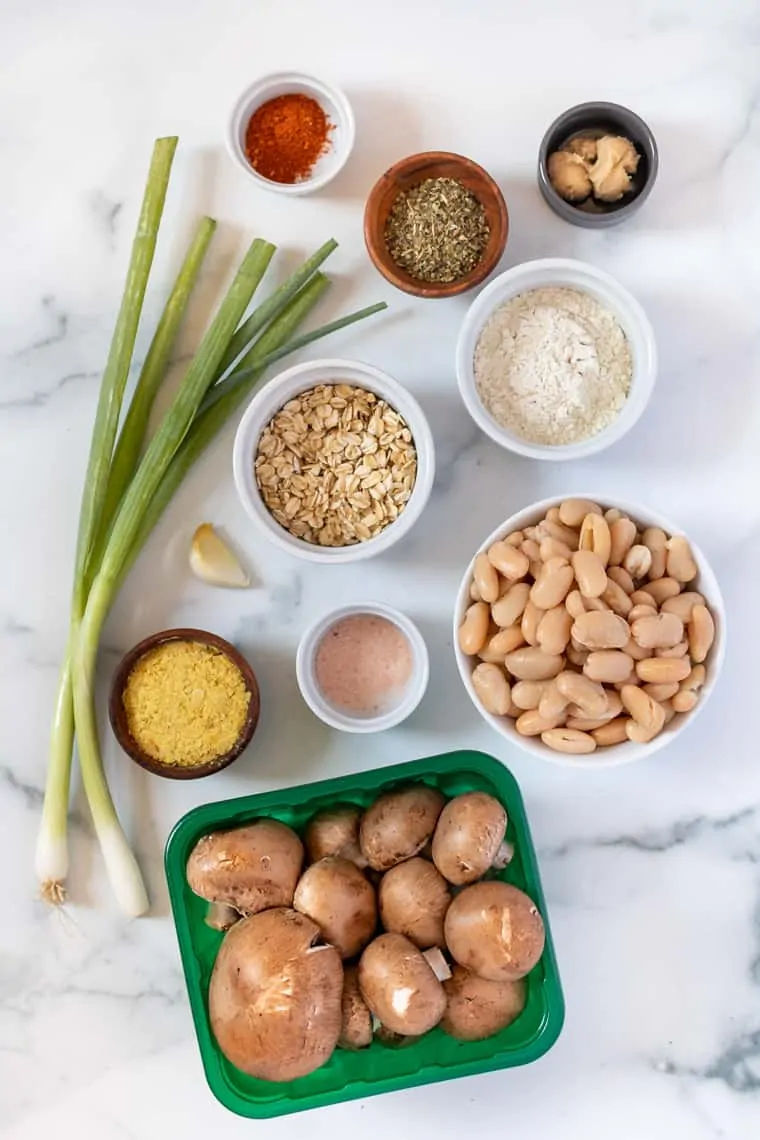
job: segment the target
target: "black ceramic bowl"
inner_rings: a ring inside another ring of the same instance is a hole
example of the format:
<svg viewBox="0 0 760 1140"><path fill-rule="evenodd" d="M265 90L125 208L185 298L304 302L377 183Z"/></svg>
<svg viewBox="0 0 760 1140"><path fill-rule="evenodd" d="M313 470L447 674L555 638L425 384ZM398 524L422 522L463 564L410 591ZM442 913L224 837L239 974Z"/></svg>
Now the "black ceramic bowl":
<svg viewBox="0 0 760 1140"><path fill-rule="evenodd" d="M591 229L604 228L622 223L639 209L649 195L656 179L658 168L658 154L656 142L650 128L638 115L623 106L606 102L588 102L569 109L555 120L544 135L539 151L538 168L538 182L541 193L547 203L556 214L572 224ZM632 180L634 190L615 203L602 203L591 198L584 202L575 204L564 200L554 189L549 179L547 167L548 157L578 134L597 139L605 134L613 134L628 138L635 146L640 156L638 168Z"/></svg>

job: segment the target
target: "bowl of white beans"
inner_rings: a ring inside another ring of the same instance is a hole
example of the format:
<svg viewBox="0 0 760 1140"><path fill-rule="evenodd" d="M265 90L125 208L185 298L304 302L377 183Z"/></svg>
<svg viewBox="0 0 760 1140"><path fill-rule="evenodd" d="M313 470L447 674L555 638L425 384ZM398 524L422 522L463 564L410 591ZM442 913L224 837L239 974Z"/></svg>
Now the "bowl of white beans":
<svg viewBox="0 0 760 1140"><path fill-rule="evenodd" d="M466 690L482 717L503 737L532 755L571 767L606 767L643 759L670 743L698 714L715 687L725 656L725 609L718 582L705 556L675 524L647 507L589 494L539 502L513 515L484 540L468 566L459 588L454 615L454 642L457 665Z"/></svg>

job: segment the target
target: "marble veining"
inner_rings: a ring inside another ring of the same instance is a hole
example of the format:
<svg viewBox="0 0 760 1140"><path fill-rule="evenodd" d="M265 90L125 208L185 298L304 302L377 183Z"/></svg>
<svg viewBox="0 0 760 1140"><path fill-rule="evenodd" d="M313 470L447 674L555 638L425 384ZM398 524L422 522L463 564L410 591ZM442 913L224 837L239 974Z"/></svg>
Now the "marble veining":
<svg viewBox="0 0 760 1140"><path fill-rule="evenodd" d="M114 4L7 0L0 6L0 679L0 869L4 920L0 929L0 1136L9 1140L139 1140L249 1137L256 1127L221 1110L205 1086L180 969L162 867L163 844L176 819L197 804L465 747L482 748L508 763L522 786L540 860L567 1001L567 1025L555 1049L534 1066L357 1102L266 1124L267 1136L289 1140L314 1127L343 1138L507 1136L552 1140L752 1140L760 1134L760 787L756 726L760 542L760 261L760 11L756 0L535 0L531 5L387 0L381 16L350 0L290 4L244 0ZM439 466L428 510L408 538L381 560L337 568L298 564L253 532L232 491L230 425L193 470L133 569L108 621L99 670L104 755L121 815L145 872L154 906L149 917L131 924L120 917L109 894L78 775L72 789L70 903L53 914L34 896L33 851L44 785L49 715L64 640L77 517L91 425L153 137L171 132L181 139L135 355L135 375L193 226L202 212L219 219L218 232L175 354L174 384L247 240L257 232L279 244L271 281L332 234L341 242L327 269L335 281L319 316L386 298L391 311L318 347L319 354L362 358L398 376L419 398L434 430ZM582 774L539 764L504 746L478 719L458 681L451 651L450 610L464 563L483 535L527 501L578 490L647 502L678 521L704 547L722 583L730 621L723 682L695 728L647 764ZM504 188L512 226L503 266L540 256L579 256L618 276L649 311L659 344L660 373L652 404L634 432L612 451L573 466L536 465L502 453L474 428L455 391L454 345L467 298L425 304L390 290L369 265L361 238L362 202L379 173L403 154L441 146L482 161ZM174 625L206 626L236 641L255 666L262 692L262 722L247 756L212 780L176 785L150 777L123 758L109 736L104 709L108 682L121 654L147 633ZM338 600L379 599L407 610L420 625L431 654L431 688L413 719L387 735L360 741L328 732L298 698L293 657L303 629ZM356 153L331 188L298 201L260 192L231 163L222 145L225 117L238 92L261 71L292 67L314 72L343 85L357 113ZM641 214L619 229L594 234L568 226L548 212L535 187L536 148L549 121L571 104L593 98L620 100L647 118L661 147L659 182ZM208 519L240 550L255 583L248 592L217 592L190 576L186 551L196 525Z"/></svg>

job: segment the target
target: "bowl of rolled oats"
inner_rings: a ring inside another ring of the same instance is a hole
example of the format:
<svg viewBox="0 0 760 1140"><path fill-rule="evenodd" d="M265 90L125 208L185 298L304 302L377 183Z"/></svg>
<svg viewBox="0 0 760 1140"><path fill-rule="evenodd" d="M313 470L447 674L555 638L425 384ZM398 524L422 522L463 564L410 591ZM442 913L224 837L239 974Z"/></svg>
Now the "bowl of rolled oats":
<svg viewBox="0 0 760 1140"><path fill-rule="evenodd" d="M434 445L429 425L418 403L403 386L384 372L361 362L327 358L298 365L277 375L253 398L241 420L233 450L233 473L240 500L251 520L279 547L303 559L325 563L344 563L368 558L387 550L410 530L426 505L434 479Z"/></svg>

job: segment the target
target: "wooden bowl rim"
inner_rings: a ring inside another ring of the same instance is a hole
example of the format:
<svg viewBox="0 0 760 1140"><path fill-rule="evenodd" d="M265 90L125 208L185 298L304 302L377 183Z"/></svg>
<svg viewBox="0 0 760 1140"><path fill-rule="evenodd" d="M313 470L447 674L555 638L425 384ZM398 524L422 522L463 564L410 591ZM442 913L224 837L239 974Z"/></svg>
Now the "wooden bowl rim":
<svg viewBox="0 0 760 1140"><path fill-rule="evenodd" d="M366 201L364 215L364 235L366 248L373 263L382 276L397 288L411 295L430 299L451 297L465 292L481 283L495 268L504 252L509 234L509 214L502 191L493 177L475 161L455 152L425 151L403 158L387 169L375 182ZM396 265L388 253L382 238L377 239L375 233L380 199L397 177L413 175L418 168L444 162L451 163L476 180L486 193L481 195L471 188L481 202L488 198L496 209L498 238L491 253L484 256L471 272L453 282L440 284L418 281Z"/></svg>
<svg viewBox="0 0 760 1140"><path fill-rule="evenodd" d="M253 667L232 644L220 636L209 631L192 628L175 628L157 632L143 639L124 655L118 666L112 682L109 700L109 718L113 732L123 750L136 763L153 774L172 779L194 779L215 773L229 766L247 747L257 727L260 714L260 693ZM171 641L195 641L215 648L226 655L239 669L250 696L248 712L237 743L223 755L203 764L184 767L166 765L148 756L135 742L129 731L122 698L128 677L138 660L148 652Z"/></svg>

